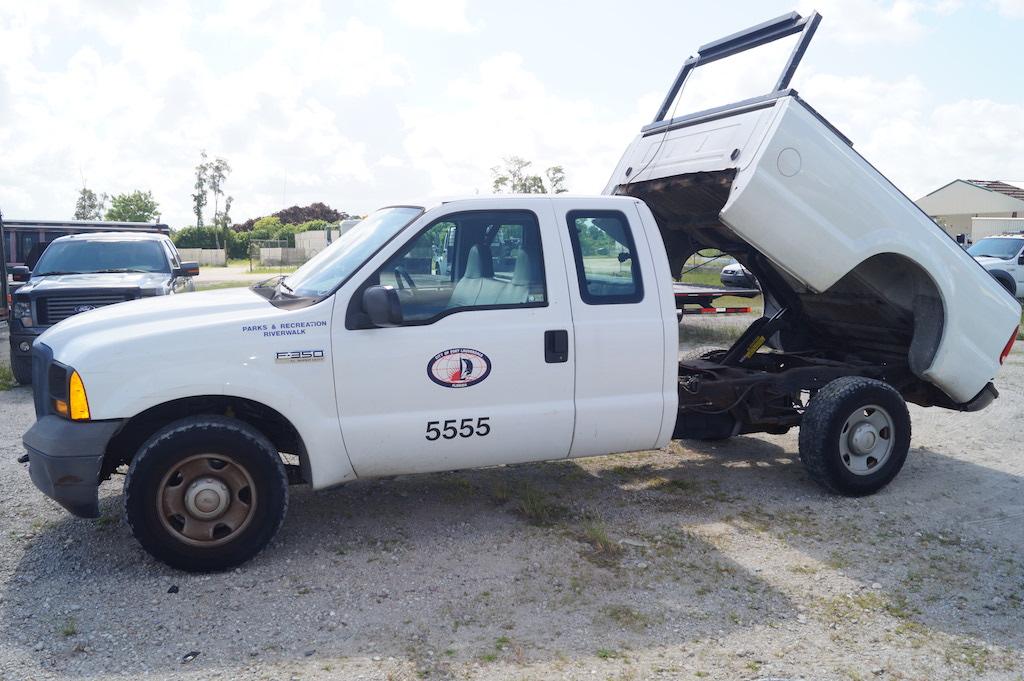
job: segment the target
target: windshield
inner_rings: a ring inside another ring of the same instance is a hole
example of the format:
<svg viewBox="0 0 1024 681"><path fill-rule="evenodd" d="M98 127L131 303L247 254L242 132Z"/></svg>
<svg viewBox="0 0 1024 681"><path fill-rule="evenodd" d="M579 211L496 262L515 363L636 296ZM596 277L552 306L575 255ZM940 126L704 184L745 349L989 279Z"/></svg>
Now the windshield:
<svg viewBox="0 0 1024 681"><path fill-rule="evenodd" d="M320 297L331 292L403 228L424 211L419 207L394 207L382 209L370 215L341 236L338 240L315 256L284 280L283 285L291 295L301 297Z"/></svg>
<svg viewBox="0 0 1024 681"><path fill-rule="evenodd" d="M170 272L170 265L160 242L156 240L137 240L115 241L103 239L92 241L81 240L57 241L48 245L34 267L33 276L65 274L112 272Z"/></svg>
<svg viewBox="0 0 1024 681"><path fill-rule="evenodd" d="M968 253L975 257L993 257L1008 260L1014 258L1024 245L1024 240L1015 238L984 238L976 243L968 249Z"/></svg>

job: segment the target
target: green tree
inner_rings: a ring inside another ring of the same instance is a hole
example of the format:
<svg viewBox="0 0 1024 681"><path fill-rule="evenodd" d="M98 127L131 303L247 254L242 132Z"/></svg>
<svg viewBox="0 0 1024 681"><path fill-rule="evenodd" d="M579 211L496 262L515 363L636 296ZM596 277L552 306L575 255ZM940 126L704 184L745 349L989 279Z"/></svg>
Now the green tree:
<svg viewBox="0 0 1024 681"><path fill-rule="evenodd" d="M219 210L219 200L223 193L223 186L232 169L225 159L219 157L207 164L208 181L214 200L214 216L213 221L214 225L224 230L224 242L226 250L228 237L226 233L230 220L228 214L230 210L231 197L226 198L224 214Z"/></svg>
<svg viewBox="0 0 1024 681"><path fill-rule="evenodd" d="M563 166L557 165L549 168L544 172L548 180L548 185L550 192L556 194L565 193L568 191L565 186L566 176Z"/></svg>
<svg viewBox="0 0 1024 681"><path fill-rule="evenodd" d="M491 169L492 177L492 188L495 193L563 193L567 191L565 187L566 177L563 166L555 166L548 168L545 172L549 182L546 186L543 177L529 172L532 162L517 156L503 158L503 166L496 166Z"/></svg>
<svg viewBox="0 0 1024 681"><path fill-rule="evenodd" d="M137 190L130 193L119 194L111 198L111 207L106 213L104 219L108 221L147 222L154 221L159 213L159 206L150 191L144 192Z"/></svg>
<svg viewBox="0 0 1024 681"><path fill-rule="evenodd" d="M203 227L203 210L207 203L207 181L208 167L206 150L201 150L201 162L195 167L196 179L194 186L196 193L192 194L193 204L193 211L196 216L196 227Z"/></svg>
<svg viewBox="0 0 1024 681"><path fill-rule="evenodd" d="M88 188L83 186L77 200L74 215L74 219L79 220L102 220L105 207L108 199L108 195L104 193L98 195Z"/></svg>

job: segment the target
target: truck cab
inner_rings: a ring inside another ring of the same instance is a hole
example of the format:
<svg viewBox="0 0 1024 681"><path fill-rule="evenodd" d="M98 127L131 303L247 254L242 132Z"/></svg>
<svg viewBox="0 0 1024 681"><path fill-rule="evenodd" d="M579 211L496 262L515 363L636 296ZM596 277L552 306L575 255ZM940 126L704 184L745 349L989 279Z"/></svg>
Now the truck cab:
<svg viewBox="0 0 1024 681"><path fill-rule="evenodd" d="M49 327L76 314L128 300L194 291L193 277L199 272L197 263L181 262L173 243L167 235L152 233L104 232L67 235L42 245L38 253L30 253L25 265L12 268L12 276L20 285L12 294L12 311L10 323L10 353L12 370L17 381L23 385L31 383L31 344Z"/></svg>
<svg viewBox="0 0 1024 681"><path fill-rule="evenodd" d="M1012 295L1018 298L1024 297L1024 233L1017 232L988 236L975 243L966 251Z"/></svg>
<svg viewBox="0 0 1024 681"><path fill-rule="evenodd" d="M32 346L36 424L23 436L34 484L77 516L98 515L98 483L126 466L124 511L135 536L151 555L182 570L219 570L252 558L278 530L287 505L288 482L305 482L318 489L367 478L662 448L672 439L721 439L744 433L800 431L799 454L812 480L850 497L872 493L889 484L901 469L911 446L908 402L965 411L982 409L998 396L993 381L1016 336L1021 306L787 86L818 18L793 13L708 45L686 63L654 121L630 144L602 196L499 195L386 207L372 214L292 274L253 286L156 300L140 299L74 316L46 331ZM675 281L692 252L712 248L728 253L758 278L766 310L732 346L680 361ZM779 88L768 96L666 119L675 99L702 60L710 61L787 36L799 37Z"/></svg>

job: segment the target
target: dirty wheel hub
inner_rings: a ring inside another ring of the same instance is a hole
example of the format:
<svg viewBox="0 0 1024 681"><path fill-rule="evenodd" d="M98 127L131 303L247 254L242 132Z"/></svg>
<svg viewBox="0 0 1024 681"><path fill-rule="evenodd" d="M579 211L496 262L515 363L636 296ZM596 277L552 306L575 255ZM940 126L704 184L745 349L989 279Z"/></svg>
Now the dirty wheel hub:
<svg viewBox="0 0 1024 681"><path fill-rule="evenodd" d="M875 473L889 458L894 448L894 423L890 414L879 405L867 405L856 410L847 418L840 432L840 457L845 467L856 475L869 475Z"/></svg>
<svg viewBox="0 0 1024 681"><path fill-rule="evenodd" d="M250 524L257 502L256 490L252 477L244 465L232 458L221 454L197 454L186 458L171 467L160 482L156 503L158 516L164 528L181 541L190 545L208 547L224 544L242 532Z"/></svg>
<svg viewBox="0 0 1024 681"><path fill-rule="evenodd" d="M230 502L230 492L227 486L217 478L205 477L191 483L185 493L185 502L186 508L191 515L203 519L211 519L220 516L227 508Z"/></svg>

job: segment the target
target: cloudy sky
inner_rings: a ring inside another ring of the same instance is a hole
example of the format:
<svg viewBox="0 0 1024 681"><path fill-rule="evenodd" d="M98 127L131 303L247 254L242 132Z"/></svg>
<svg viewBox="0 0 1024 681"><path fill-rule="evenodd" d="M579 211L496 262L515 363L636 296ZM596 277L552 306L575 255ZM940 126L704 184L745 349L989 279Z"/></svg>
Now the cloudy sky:
<svg viewBox="0 0 1024 681"><path fill-rule="evenodd" d="M575 193L599 192L630 138L650 119L682 61L704 42L793 9L821 11L824 20L793 84L809 102L854 140L857 149L914 198L958 177L1024 181L1024 0L738 0L733 2L569 0L498 2L483 0L319 0L198 2L34 0L0 5L0 208L8 218L71 218L82 181L99 193L151 189L173 227L191 224L192 173L201 149L228 159L234 170L227 185L235 221L318 200L355 214L414 197L489 191L491 167L513 153L533 160L538 168L561 163ZM708 102L759 84L765 59L706 86Z"/></svg>

